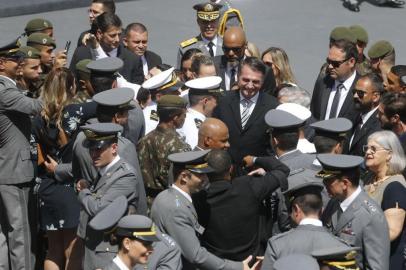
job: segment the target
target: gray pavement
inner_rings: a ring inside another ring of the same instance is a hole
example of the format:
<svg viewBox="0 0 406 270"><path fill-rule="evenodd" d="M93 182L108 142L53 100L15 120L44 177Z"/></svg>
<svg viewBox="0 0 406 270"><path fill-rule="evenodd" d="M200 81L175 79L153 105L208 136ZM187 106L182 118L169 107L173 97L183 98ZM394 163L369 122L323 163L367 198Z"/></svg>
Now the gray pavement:
<svg viewBox="0 0 406 270"><path fill-rule="evenodd" d="M287 52L294 72L300 85L311 91L320 67L327 55L328 37L332 28L338 25L362 24L368 31L370 38L370 44L381 39L386 39L392 42L396 50L398 64L406 64L406 35L405 26L406 10L402 8L398 9L377 7L367 2L362 3L360 13L353 13L343 8L341 0L231 0L232 4L241 11L244 17L248 39L256 44L262 51L271 46L283 47ZM150 49L160 54L165 62L169 64L175 64L177 48L179 42L192 37L199 32L195 22L195 13L191 7L201 1L173 0L139 0L117 3L117 12L125 25L131 22L138 21L142 22L149 28L150 38ZM86 8L72 9L5 18L0 18L1 43L9 40L23 32L24 25L29 19L37 17L44 17L52 21L54 25L58 49L63 49L66 40L72 40L72 44L76 44L77 38L80 32L89 28L87 17ZM69 54L75 49L73 45Z"/></svg>

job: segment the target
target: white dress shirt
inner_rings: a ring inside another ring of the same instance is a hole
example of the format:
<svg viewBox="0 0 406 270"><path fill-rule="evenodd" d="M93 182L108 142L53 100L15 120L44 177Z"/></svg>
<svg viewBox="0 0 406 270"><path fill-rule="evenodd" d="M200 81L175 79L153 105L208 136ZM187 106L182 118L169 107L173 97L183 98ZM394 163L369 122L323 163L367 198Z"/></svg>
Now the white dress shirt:
<svg viewBox="0 0 406 270"><path fill-rule="evenodd" d="M299 225L313 225L318 227L322 227L323 226L322 222L318 219L312 218L305 218L300 221Z"/></svg>
<svg viewBox="0 0 406 270"><path fill-rule="evenodd" d="M217 39L218 39L217 35L211 40L209 40L205 38L201 35L202 39L202 40L205 44L205 46L208 52L210 48L208 45L210 41L211 43L212 41L213 45L212 47L213 53L213 55L216 56L217 48L218 50L217 45Z"/></svg>
<svg viewBox="0 0 406 270"><path fill-rule="evenodd" d="M341 91L340 94L340 98L337 109L337 114L338 116L343 105L351 87L354 81L356 76L356 72L354 70L354 72L348 79L343 82L338 81L336 80L330 94L327 106L327 108L325 116L325 120L328 120L329 118L330 113L335 94L337 90L337 86L342 83L344 87Z"/></svg>
<svg viewBox="0 0 406 270"><path fill-rule="evenodd" d="M259 94L259 92L258 92L250 99L248 100L250 101L249 108L249 115L251 116L252 113L258 100ZM246 99L240 92L240 118L242 115L242 113L244 109L243 103L242 101Z"/></svg>
<svg viewBox="0 0 406 270"><path fill-rule="evenodd" d="M192 199L190 195L184 191L182 190L174 184L172 184L172 187L178 191L189 201L191 202L189 203L192 203Z"/></svg>
<svg viewBox="0 0 406 270"><path fill-rule="evenodd" d="M197 122L202 122L206 120L206 116L203 114L191 108L188 108L186 115L185 121L183 127L179 129L177 129L177 131L181 137L185 138L186 143L188 143L192 149L198 144L198 133L199 129L197 126Z"/></svg>
<svg viewBox="0 0 406 270"><path fill-rule="evenodd" d="M361 192L362 191L360 186L358 186L356 190L347 198L342 202L341 201L340 206L343 212L347 211L346 210L356 198Z"/></svg>
<svg viewBox="0 0 406 270"><path fill-rule="evenodd" d="M297 148L295 148L299 150L303 153L316 153L316 150L314 144L309 142L306 138L303 138L298 140Z"/></svg>
<svg viewBox="0 0 406 270"><path fill-rule="evenodd" d="M120 270L130 270L124 263L120 258L119 256L116 256L113 260L114 263L118 266Z"/></svg>
<svg viewBox="0 0 406 270"><path fill-rule="evenodd" d="M225 90L231 90L231 84L230 86L231 78L231 71L233 68L235 69L234 82L237 82L238 78L238 63L234 64L234 65L228 62L227 65L225 73Z"/></svg>
<svg viewBox="0 0 406 270"><path fill-rule="evenodd" d="M114 165L120 160L120 156L118 154L109 164L99 169L99 172L102 177L113 165Z"/></svg>
<svg viewBox="0 0 406 270"><path fill-rule="evenodd" d="M142 54L141 59L143 67L143 72L144 76L147 76L149 72L148 64L146 59L144 54L143 56Z"/></svg>
<svg viewBox="0 0 406 270"><path fill-rule="evenodd" d="M368 120L375 112L378 108L378 105L377 107L365 114L361 115L362 122L360 126L361 129L363 126ZM351 147L352 143L352 142L354 138L355 132L351 137L350 144Z"/></svg>

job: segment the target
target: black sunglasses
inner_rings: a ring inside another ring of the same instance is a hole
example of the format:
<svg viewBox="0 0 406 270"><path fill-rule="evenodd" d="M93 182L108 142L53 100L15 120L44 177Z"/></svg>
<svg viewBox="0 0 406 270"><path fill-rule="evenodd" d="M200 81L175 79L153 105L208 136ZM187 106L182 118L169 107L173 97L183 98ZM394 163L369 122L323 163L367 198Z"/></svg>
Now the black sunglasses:
<svg viewBox="0 0 406 270"><path fill-rule="evenodd" d="M337 61L331 60L327 58L326 61L326 62L328 65L332 65L334 68L338 68L339 66L350 59L350 58L345 59L340 61Z"/></svg>
<svg viewBox="0 0 406 270"><path fill-rule="evenodd" d="M226 53L232 50L235 54L240 54L244 48L245 47L229 47L223 46L222 48L225 53Z"/></svg>
<svg viewBox="0 0 406 270"><path fill-rule="evenodd" d="M362 99L366 93L365 91L357 89L353 89L352 91L353 95L357 94L358 97Z"/></svg>

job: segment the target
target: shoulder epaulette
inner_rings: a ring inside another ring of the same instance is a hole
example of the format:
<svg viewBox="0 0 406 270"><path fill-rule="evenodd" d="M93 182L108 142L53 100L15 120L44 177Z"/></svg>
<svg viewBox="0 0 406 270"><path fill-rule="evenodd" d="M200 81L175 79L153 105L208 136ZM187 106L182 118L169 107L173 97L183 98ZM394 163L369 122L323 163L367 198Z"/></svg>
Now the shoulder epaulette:
<svg viewBox="0 0 406 270"><path fill-rule="evenodd" d="M180 43L180 46L183 48L187 47L197 42L199 40L195 37L184 41Z"/></svg>
<svg viewBox="0 0 406 270"><path fill-rule="evenodd" d="M151 110L150 119L155 121L159 121L159 117L156 110Z"/></svg>

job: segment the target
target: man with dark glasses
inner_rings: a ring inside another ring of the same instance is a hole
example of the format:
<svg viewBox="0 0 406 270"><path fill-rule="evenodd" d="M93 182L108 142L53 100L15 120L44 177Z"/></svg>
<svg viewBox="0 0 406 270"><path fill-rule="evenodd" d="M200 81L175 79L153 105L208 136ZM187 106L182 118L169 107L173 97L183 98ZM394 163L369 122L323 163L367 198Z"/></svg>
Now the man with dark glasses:
<svg viewBox="0 0 406 270"><path fill-rule="evenodd" d="M319 120L325 120L333 118L342 117L349 119L354 123L356 120L356 115L353 102L352 91L358 78L358 74L356 71L356 67L358 52L355 43L344 39L332 41L326 62L328 64L325 76L316 80L311 103L311 110L314 117Z"/></svg>
<svg viewBox="0 0 406 270"><path fill-rule="evenodd" d="M380 98L384 91L382 79L376 73L370 73L359 78L353 91L354 105L355 109L359 112L359 118L353 130L353 135L350 137L349 146L347 150L349 154L354 155L363 156L362 146L366 144L369 135L377 131L381 130L379 119L377 117Z"/></svg>
<svg viewBox="0 0 406 270"><path fill-rule="evenodd" d="M22 90L17 88L15 80L22 64L24 54L19 51L19 41L15 40L11 43L0 47L0 157L0 165L1 169L0 184L0 269L34 269L34 258L31 253L31 240L28 216L28 199L34 178L34 165L29 141L31 130L30 116L37 114L42 110L42 102L25 96Z"/></svg>

